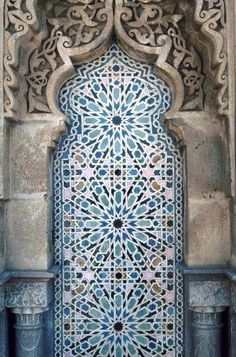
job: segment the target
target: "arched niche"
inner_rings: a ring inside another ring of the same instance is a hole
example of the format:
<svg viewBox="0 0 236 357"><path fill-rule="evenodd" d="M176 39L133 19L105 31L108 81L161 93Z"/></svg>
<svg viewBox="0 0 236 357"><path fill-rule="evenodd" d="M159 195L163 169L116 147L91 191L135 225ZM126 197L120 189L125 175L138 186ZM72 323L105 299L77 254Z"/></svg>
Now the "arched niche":
<svg viewBox="0 0 236 357"><path fill-rule="evenodd" d="M214 267L228 267L230 259L230 218L229 201L232 193L230 189L230 169L228 123L231 128L231 155L233 151L232 115L232 104L229 100L228 85L231 81L231 94L233 89L233 63L227 59L227 54L232 52L232 4L228 1L170 1L166 2L138 1L133 2L133 8L127 1L106 1L93 13L95 17L90 21L91 12L83 1L65 1L66 7L60 9L58 1L40 1L11 0L0 3L5 9L4 103L3 150L4 172L1 176L4 182L3 196L6 215L6 243L3 248L6 252L5 270L46 270L51 266L53 253L51 228L52 196L51 179L52 153L66 129L67 119L58 108L57 95L61 84L75 73L74 66L80 63L87 63L106 52L114 32L119 43L128 56L146 63L153 63L167 81L173 93L172 109L166 117L169 128L182 142L185 149L186 167L186 238L185 261L189 267L207 267L215 273ZM70 27L71 19L67 12L67 5L77 7L77 18L83 29L79 36L75 29ZM194 70L193 76L185 77L184 70ZM152 23L153 16L159 18L160 22ZM230 63L231 73L228 80L228 67ZM190 68L183 67L189 62ZM90 1L92 7L96 1Z"/></svg>
<svg viewBox="0 0 236 357"><path fill-rule="evenodd" d="M192 265L214 264L227 265L229 252L228 206L228 202L225 196L227 183L229 179L228 150L225 140L227 113L224 108L213 104L215 99L226 104L228 99L223 100L222 93L226 95L227 79L227 64L225 60L225 2L213 3L202 1L197 3L173 2L154 3L143 1L137 1L132 4L118 1L113 5L112 1L99 2L99 6L92 2L86 5L68 0L62 4L55 0L47 2L26 2L24 7L21 2L9 1L5 3L6 14L6 55L4 59L5 67L5 117L15 123L11 129L12 141L11 155L14 164L10 169L10 175L13 179L11 186L11 197L40 191L45 199L45 212L42 219L48 223L44 228L44 254L50 257L51 248L50 219L51 201L51 189L49 175L49 170L51 159L47 147L54 148L66 128L67 119L60 111L57 101L57 93L62 83L74 73L76 64L88 62L105 52L111 42L113 31L119 44L128 55L143 62L154 64L168 82L173 94L172 106L166 117L169 128L187 149L186 154L187 171L186 178L186 210L188 238L186 248L186 261ZM6 266L22 266L15 258L14 238L9 240L10 257ZM214 60L210 61L207 57L202 55L202 43L212 43L212 52ZM216 225L202 212L210 210L214 211L214 217L221 216L222 220L216 220ZM30 128L26 134L22 123L34 123L34 138L30 133ZM43 158L42 168L33 158L39 147L43 150L37 157L39 161ZM36 180L37 165L42 173L42 185ZM29 139L33 148L31 155L28 148L22 149ZM41 266L49 266L52 258L45 258ZM24 169L27 165L32 167L34 171L32 176ZM32 241L26 246L22 237L25 249L34 249ZM202 226L204 233L195 229L195 224ZM15 230L10 229L9 237L16 236ZM12 221L13 215L9 209L9 220ZM214 85L209 85L213 75ZM75 31L80 25L80 33ZM214 93L214 101L211 95L212 89ZM200 38L195 33L198 29ZM220 112L225 114L219 117ZM212 243L215 249L211 250ZM46 121L44 128L42 122Z"/></svg>
<svg viewBox="0 0 236 357"><path fill-rule="evenodd" d="M114 42L105 53L96 60L76 67L76 73L62 85L59 94L59 106L69 120L67 132L61 139L54 156L54 238L56 263L61 266L61 272L55 283L55 329L56 354L96 354L100 355L140 353L154 355L183 354L183 332L184 310L183 275L178 265L183 264L184 228L184 164L181 150L176 139L170 134L164 119L172 101L170 89L154 67L129 58ZM157 337L151 336L157 329ZM163 321L158 328L158 320ZM60 326L65 326L65 334ZM129 336L132 329L134 337ZM87 331L80 335L83 328Z"/></svg>

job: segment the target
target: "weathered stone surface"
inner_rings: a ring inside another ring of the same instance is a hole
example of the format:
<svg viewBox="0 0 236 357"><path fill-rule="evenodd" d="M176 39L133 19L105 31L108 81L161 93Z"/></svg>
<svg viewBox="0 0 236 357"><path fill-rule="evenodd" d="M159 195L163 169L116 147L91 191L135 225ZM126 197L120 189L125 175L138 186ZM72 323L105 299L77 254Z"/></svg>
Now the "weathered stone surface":
<svg viewBox="0 0 236 357"><path fill-rule="evenodd" d="M8 135L7 130L7 124L4 123L4 120L1 126L1 119L0 121L0 199L4 199L8 197L9 187L8 175L9 165L8 158L9 152L8 148L9 146L7 142Z"/></svg>
<svg viewBox="0 0 236 357"><path fill-rule="evenodd" d="M228 200L221 197L217 199L189 199L188 208L188 232L186 246L186 262L189 266L214 265L226 265L229 263L230 255L230 236L229 205Z"/></svg>
<svg viewBox="0 0 236 357"><path fill-rule="evenodd" d="M6 248L5 239L5 228L4 205L4 201L0 201L0 273L4 271L5 265Z"/></svg>
<svg viewBox="0 0 236 357"><path fill-rule="evenodd" d="M224 192L224 191L230 180L230 174L228 166L228 160L227 151L224 134L224 126L217 121L211 120L208 114L203 112L194 114L190 112L186 113L177 113L174 123L182 132L184 144L186 148L186 160L187 178L186 182L188 195L191 198L195 197L199 198L210 199L215 198L218 192Z"/></svg>
<svg viewBox="0 0 236 357"><path fill-rule="evenodd" d="M221 306L225 307L230 305L230 285L229 281L194 281L189 283L188 290L189 288L189 307L206 307L211 306L211 307L215 306L219 307Z"/></svg>
<svg viewBox="0 0 236 357"><path fill-rule="evenodd" d="M0 311L0 356L4 356L4 357L9 355L8 352L8 327L7 316L7 312L5 309L4 311Z"/></svg>
<svg viewBox="0 0 236 357"><path fill-rule="evenodd" d="M42 194L33 195L27 196L28 199L13 200L7 204L7 210L7 260L6 265L8 270L9 269L47 270L51 264L50 230L48 226L49 222L49 215L47 197Z"/></svg>
<svg viewBox="0 0 236 357"><path fill-rule="evenodd" d="M23 193L23 194L39 192L47 192L48 188L49 171L48 158L48 149L47 145L50 140L50 136L52 129L52 125L49 123L31 123L30 124L14 125L11 132L11 163L12 193L13 195Z"/></svg>

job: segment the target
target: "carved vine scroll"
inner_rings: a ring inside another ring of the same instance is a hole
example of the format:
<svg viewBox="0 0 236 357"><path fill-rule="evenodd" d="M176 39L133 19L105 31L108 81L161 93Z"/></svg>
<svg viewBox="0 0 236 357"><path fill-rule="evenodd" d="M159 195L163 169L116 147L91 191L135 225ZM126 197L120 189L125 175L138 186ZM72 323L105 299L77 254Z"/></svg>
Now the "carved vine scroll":
<svg viewBox="0 0 236 357"><path fill-rule="evenodd" d="M63 64L63 58L58 47L59 38L64 38L63 48L78 48L89 44L92 46L88 50L92 50L93 44L99 36L102 37L104 30L107 26L109 13L111 9L109 1L99 0L70 0L64 1L54 0L46 4L47 23L49 30L49 37L43 41L40 47L34 51L29 61L30 71L27 77L29 85L29 113L37 110L43 112L50 112L47 102L46 93L46 87L49 79L53 71Z"/></svg>
<svg viewBox="0 0 236 357"><path fill-rule="evenodd" d="M210 64L214 74L214 86L217 91L217 102L219 110L219 114L227 114L228 106L228 71L227 64L228 66L227 56L225 48L225 42L226 42L224 38L225 34L226 20L226 9L224 0L195 0L195 22L201 26L201 31L206 37L212 45L210 59L211 63Z"/></svg>
<svg viewBox="0 0 236 357"><path fill-rule="evenodd" d="M182 110L203 110L203 90L202 86L204 79L204 75L202 69L201 59L192 45L188 43L181 30L184 20L184 13L179 9L175 1L147 0L133 0L135 1L124 0L120 6L117 14L121 26L127 36L127 42L130 41L130 46L135 46L134 42L143 47L139 49L148 53L152 52L160 56L165 51L166 62L174 68L181 76L184 87L184 97L182 105Z"/></svg>
<svg viewBox="0 0 236 357"><path fill-rule="evenodd" d="M21 60L20 52L22 48L22 44L25 43L26 50L28 42L29 45L30 40L39 29L39 25L37 17L36 6L37 0L6 0L5 5L5 33L6 45L4 61L5 73L4 81L5 97L5 111L6 117L14 118L20 110L20 106L26 105L25 102L24 97L27 91L27 84L22 73L25 67ZM21 69L21 73L19 73L19 68Z"/></svg>
<svg viewBox="0 0 236 357"><path fill-rule="evenodd" d="M188 36L186 25L186 14L184 10L185 0L69 0L5 0L5 19L6 55L4 60L5 70L4 86L5 90L5 116L11 119L17 118L29 112L54 112L56 105L50 88L58 88L60 83L55 76L71 75L74 69L73 65L92 60L101 54L108 47L113 27L119 42L130 55L148 62L155 63L158 70L162 71L173 83L173 92L175 97L175 110L204 110L204 79L203 66L201 58L194 45L195 38ZM219 114L227 113L228 104L227 99L228 90L227 63L224 34L225 30L225 5L224 0L194 0L191 4L193 11L193 20L212 47L211 62L211 75L217 99Z"/></svg>

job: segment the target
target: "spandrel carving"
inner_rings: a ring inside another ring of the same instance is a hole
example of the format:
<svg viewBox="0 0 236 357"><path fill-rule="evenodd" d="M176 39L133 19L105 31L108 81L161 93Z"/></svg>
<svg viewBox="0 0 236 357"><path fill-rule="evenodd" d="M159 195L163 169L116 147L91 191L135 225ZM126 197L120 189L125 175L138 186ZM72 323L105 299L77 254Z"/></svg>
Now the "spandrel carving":
<svg viewBox="0 0 236 357"><path fill-rule="evenodd" d="M63 40L62 48L74 48L86 45L97 39L102 34L107 22L109 11L109 1L99 0L74 0L62 1L54 0L47 5L47 23L50 35L48 39L44 40L39 48L35 50L30 59L30 72L27 78L29 85L29 112L39 111L46 112L50 112L47 102L46 93L46 88L49 79L53 71L61 65L63 65L63 55L58 47L58 42L61 37Z"/></svg>
<svg viewBox="0 0 236 357"><path fill-rule="evenodd" d="M158 62L157 67L167 73L174 82L173 91L178 99L173 111L184 110L204 110L204 104L205 95L209 97L208 102L214 100L219 114L228 114L228 85L226 41L226 5L224 0L197 0L187 4L191 9L193 17L192 22L202 35L202 39L210 50L208 63L205 55L202 59L197 50L198 36L189 38L184 1L168 0L117 0L113 2L109 0L55 0L40 2L36 0L6 0L5 7L5 33L6 45L4 62L5 72L4 84L5 94L5 114L7 118L16 120L29 112L56 112L57 103L53 104L53 98L48 98L50 91L59 89L48 85L55 72L60 76L75 64L84 60L89 61L102 54L109 44L112 28L115 27L116 36L128 52L141 53L143 60L154 63L156 57ZM203 72L202 60L206 61L204 68L209 68L208 81L212 83L212 100L209 93L204 93L205 76ZM61 72L56 71L61 68Z"/></svg>
<svg viewBox="0 0 236 357"><path fill-rule="evenodd" d="M130 39L143 46L148 47L156 48L159 57L163 47L170 43L166 56L166 62L176 69L181 75L184 87L184 100L182 104L182 110L202 110L204 105L203 84L205 77L203 73L201 59L194 48L184 36L181 29L184 22L184 13L179 10L176 1L162 1L138 0L132 1L124 0L122 8L119 13L121 25Z"/></svg>

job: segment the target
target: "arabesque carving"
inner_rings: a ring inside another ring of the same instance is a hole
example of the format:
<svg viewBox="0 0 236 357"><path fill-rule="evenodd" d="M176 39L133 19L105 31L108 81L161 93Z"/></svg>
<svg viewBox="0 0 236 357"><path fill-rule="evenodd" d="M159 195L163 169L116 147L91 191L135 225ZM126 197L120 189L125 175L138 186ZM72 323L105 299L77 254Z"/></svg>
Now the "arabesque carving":
<svg viewBox="0 0 236 357"><path fill-rule="evenodd" d="M160 56L162 51L166 52L166 61L180 73L184 87L184 99L182 105L182 110L203 110L203 89L202 85L205 77L203 73L201 59L192 45L188 44L182 33L180 25L184 20L184 14L178 9L176 1L164 1L138 0L132 1L124 0L118 12L120 23L129 38L143 47L142 50L151 53L147 47L151 47L153 52Z"/></svg>
<svg viewBox="0 0 236 357"><path fill-rule="evenodd" d="M212 45L210 56L210 64L213 71L214 77L213 81L215 89L217 92L217 103L219 110L219 114L227 114L228 108L228 65L227 56L225 48L225 42L224 35L225 37L226 17L226 11L225 4L224 0L195 0L195 19L196 23L200 25L202 34L209 40L208 42Z"/></svg>
<svg viewBox="0 0 236 357"><path fill-rule="evenodd" d="M10 308L25 307L33 307L38 306L42 307L47 306L48 301L47 294L47 285L44 283L37 282L39 283L10 283L6 286L5 297L5 301L6 307Z"/></svg>
<svg viewBox="0 0 236 357"><path fill-rule="evenodd" d="M13 118L20 112L20 106L24 106L25 101L23 97L26 95L27 89L27 84L24 78L24 73L25 67L22 62L22 57L20 56L20 52L22 44L25 43L25 51L27 48L27 44L33 36L38 30L38 23L36 11L36 4L37 0L6 0L5 5L5 31L6 45L4 61L5 73L4 81L5 97L5 113L6 117ZM18 72L20 67L20 73Z"/></svg>
<svg viewBox="0 0 236 357"><path fill-rule="evenodd" d="M80 47L95 41L98 37L103 35L103 31L106 26L110 8L109 1L99 0L72 0L64 1L54 0L46 4L47 23L49 28L50 37L43 41L40 47L34 51L29 61L30 72L27 78L29 85L29 112L37 111L46 112L50 112L47 102L46 93L46 87L49 79L53 71L64 63L58 45L59 39L65 37L63 47L67 48Z"/></svg>
<svg viewBox="0 0 236 357"><path fill-rule="evenodd" d="M6 42L6 55L4 60L6 76L4 80L5 96L5 109L6 117L16 119L29 112L58 112L55 93L64 79L73 74L75 64L92 60L104 52L108 46L111 39L112 28L115 27L116 36L120 44L131 56L156 64L157 68L172 82L172 88L174 96L173 113L179 110L204 110L204 76L201 57L194 47L194 37L191 41L187 33L184 6L185 0L115 0L52 0L48 1L28 0L6 0L5 6ZM227 95L228 82L227 73L227 58L224 50L225 44L224 36L225 26L225 5L224 0L196 0L191 5L195 22L212 47L211 59L211 75L214 85L220 114L225 114L228 108Z"/></svg>

